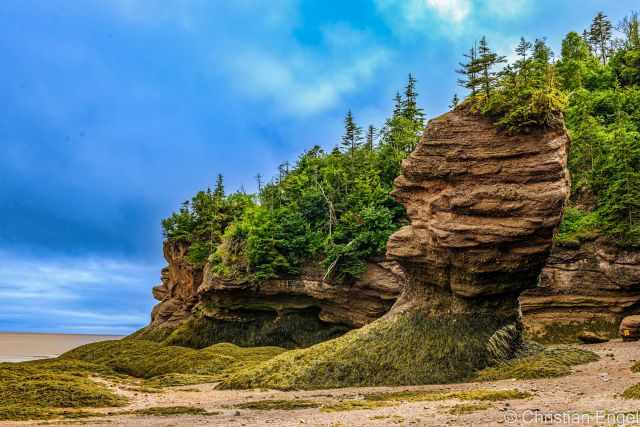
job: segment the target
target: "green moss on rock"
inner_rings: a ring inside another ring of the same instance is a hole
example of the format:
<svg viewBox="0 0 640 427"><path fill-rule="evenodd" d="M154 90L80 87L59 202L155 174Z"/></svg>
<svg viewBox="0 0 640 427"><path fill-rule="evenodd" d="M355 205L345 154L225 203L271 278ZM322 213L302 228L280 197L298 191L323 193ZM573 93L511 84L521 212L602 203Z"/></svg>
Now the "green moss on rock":
<svg viewBox="0 0 640 427"><path fill-rule="evenodd" d="M318 319L318 309L296 310L278 316L274 310L253 311L236 309L233 313L240 318L247 318L251 320L243 321L230 321L216 319L204 316L190 319L179 326L164 340L164 344L198 348L203 348L216 343L227 342L245 347L268 346L275 346L287 348L296 348L305 347L340 336L350 329L346 326L326 323Z"/></svg>
<svg viewBox="0 0 640 427"><path fill-rule="evenodd" d="M360 329L352 331L338 338L301 350L295 350L282 354L259 366L239 371L224 381L220 386L227 389L238 388L311 389L353 386L410 385L461 381L470 378L475 371L487 366L488 356L486 346L491 334L499 328L498 321L494 316L450 316L426 317L423 313L410 311L388 318L384 318Z"/></svg>
<svg viewBox="0 0 640 427"><path fill-rule="evenodd" d="M168 346L144 340L126 340L106 341L84 345L62 355L61 359L77 359L107 366L115 371L136 377L149 379L153 378L160 378L169 374L192 374L199 375L198 379L204 379L208 382L215 378L219 378L232 372L236 369L242 369L266 361L286 350L275 347L242 348L235 345L226 343L218 344L199 350L175 346ZM182 377L179 385L194 384L192 376L188 382ZM157 386L163 382L159 379ZM169 382L168 378L164 377Z"/></svg>
<svg viewBox="0 0 640 427"><path fill-rule="evenodd" d="M559 377L570 374L572 366L588 363L599 360L599 357L593 352L576 348L568 347L556 347L543 350L535 354L517 358L490 368L484 369L477 374L477 379L483 381L487 381L507 379L529 379Z"/></svg>

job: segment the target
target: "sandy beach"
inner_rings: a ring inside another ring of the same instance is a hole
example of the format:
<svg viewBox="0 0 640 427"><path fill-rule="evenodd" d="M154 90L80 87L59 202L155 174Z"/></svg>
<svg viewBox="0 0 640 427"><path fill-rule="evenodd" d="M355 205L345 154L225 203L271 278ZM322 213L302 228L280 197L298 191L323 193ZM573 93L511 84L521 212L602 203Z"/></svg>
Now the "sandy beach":
<svg viewBox="0 0 640 427"><path fill-rule="evenodd" d="M17 362L49 358L55 357L69 350L82 345L94 342L117 339L122 336L100 335L68 334L23 333L0 333L0 362Z"/></svg>

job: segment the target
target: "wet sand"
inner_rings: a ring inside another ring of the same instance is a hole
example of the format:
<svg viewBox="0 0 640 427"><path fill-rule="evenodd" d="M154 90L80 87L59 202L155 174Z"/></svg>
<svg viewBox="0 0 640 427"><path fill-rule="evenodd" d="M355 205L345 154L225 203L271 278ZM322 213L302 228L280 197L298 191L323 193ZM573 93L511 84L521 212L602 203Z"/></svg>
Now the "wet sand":
<svg viewBox="0 0 640 427"><path fill-rule="evenodd" d="M67 334L14 333L0 333L0 362L17 362L49 358L55 357L78 346L94 342L108 340L118 339L122 336L97 335Z"/></svg>

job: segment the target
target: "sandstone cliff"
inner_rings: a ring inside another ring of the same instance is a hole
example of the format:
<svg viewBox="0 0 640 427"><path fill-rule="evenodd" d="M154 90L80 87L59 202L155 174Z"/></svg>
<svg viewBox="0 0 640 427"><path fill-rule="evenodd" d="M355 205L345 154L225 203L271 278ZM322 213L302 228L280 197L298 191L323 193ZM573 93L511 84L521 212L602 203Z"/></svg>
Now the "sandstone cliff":
<svg viewBox="0 0 640 427"><path fill-rule="evenodd" d="M300 277L272 280L258 284L222 281L210 272L208 266L194 268L186 259L187 245L164 241L164 256L168 263L161 273L162 283L153 289L153 296L160 301L153 310L151 324L143 334L148 338L167 339L172 343L196 347L203 347L216 342L230 342L240 345L276 345L288 347L306 346L340 335L350 329L360 327L375 320L387 312L398 296L404 283L404 273L395 262L382 259L369 262L367 270L359 280L350 285L340 285L323 280L323 272L310 266Z"/></svg>
<svg viewBox="0 0 640 427"><path fill-rule="evenodd" d="M625 316L640 313L640 251L624 250L601 240L587 242L578 247L555 247L542 273L539 286L522 294L520 300L526 328L530 335L543 342L574 342L579 334L584 331L592 331L604 336L617 337L619 324Z"/></svg>

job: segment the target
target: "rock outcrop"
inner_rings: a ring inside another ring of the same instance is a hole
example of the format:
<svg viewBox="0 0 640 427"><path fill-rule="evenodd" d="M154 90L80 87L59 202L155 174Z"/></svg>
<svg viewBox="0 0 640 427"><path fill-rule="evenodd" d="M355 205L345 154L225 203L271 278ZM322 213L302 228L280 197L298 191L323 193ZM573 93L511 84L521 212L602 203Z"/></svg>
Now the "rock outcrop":
<svg viewBox="0 0 640 427"><path fill-rule="evenodd" d="M310 266L300 277L269 280L259 284L221 280L207 267L194 267L186 259L188 248L185 244L164 241L164 256L168 263L161 273L162 283L153 289L153 296L160 301L153 310L151 324L141 334L147 338L168 340L170 343L200 348L218 342L231 342L243 346L274 345L289 347L307 346L340 335L350 329L360 327L380 317L390 309L404 285L404 273L395 262L382 259L370 261L364 275L354 283L346 285L331 283L323 280L323 272Z"/></svg>
<svg viewBox="0 0 640 427"><path fill-rule="evenodd" d="M553 234L561 219L563 207L569 193L569 174L566 166L569 141L563 128L525 135L507 136L486 120L457 110L431 121L420 144L403 164L401 176L396 179L396 188L392 194L405 206L411 223L390 237L388 244L388 256L399 261L408 273L408 285L391 312L413 307L432 313L440 311L432 302L434 293L447 302L444 314L458 313L473 316L487 316L497 318L502 326L513 324L519 329L519 308L517 297L522 290L535 287L540 273L551 250Z"/></svg>
<svg viewBox="0 0 640 427"><path fill-rule="evenodd" d="M530 336L543 342L574 342L582 332L589 331L612 338L618 336L618 327L625 316L640 313L640 251L622 249L600 239L595 241L586 242L577 247L555 247L541 275L539 286L522 294L520 299L526 330Z"/></svg>
<svg viewBox="0 0 640 427"><path fill-rule="evenodd" d="M563 207L569 193L567 162L568 138L564 129L547 129L531 134L511 136L502 133L486 119L459 108L429 122L422 140L402 165L402 175L396 179L393 195L405 206L411 223L391 236L387 246L387 255L401 264L408 278L402 294L388 313L376 321L333 340L290 354L285 353L254 369L229 379L222 386L230 388L314 388L448 382L468 378L473 372L498 360L511 357L521 344L521 323L518 296L525 289L534 287L551 249L553 234L561 219Z"/></svg>

